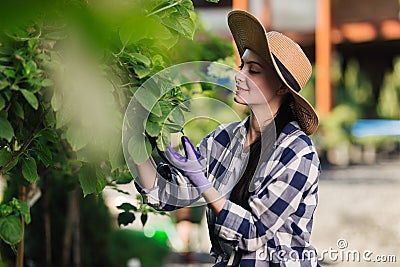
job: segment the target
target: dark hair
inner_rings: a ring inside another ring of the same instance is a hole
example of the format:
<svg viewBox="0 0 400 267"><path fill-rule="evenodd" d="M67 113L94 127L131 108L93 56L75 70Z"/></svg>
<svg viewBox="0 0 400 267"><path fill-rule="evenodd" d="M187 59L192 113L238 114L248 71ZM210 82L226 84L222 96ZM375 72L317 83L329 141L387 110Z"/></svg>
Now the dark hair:
<svg viewBox="0 0 400 267"><path fill-rule="evenodd" d="M229 199L233 202L250 211L249 201L248 203L251 193L249 189L251 181L258 166L261 154L264 157L269 157L271 153L268 153L268 149L272 151L275 140L269 140L266 147L264 143L263 150L267 150L267 151L261 151L262 145L261 138L262 134L257 140L250 145L249 157L248 162L244 171L240 179L237 183L232 190L231 194ZM280 107L274 121L275 125L276 137L277 139L283 129L287 124L295 119L295 117L290 106L293 101L293 96L289 93L287 93L284 101ZM270 124L270 127L264 130L267 131L273 129L273 124ZM249 128L248 124L245 126Z"/></svg>

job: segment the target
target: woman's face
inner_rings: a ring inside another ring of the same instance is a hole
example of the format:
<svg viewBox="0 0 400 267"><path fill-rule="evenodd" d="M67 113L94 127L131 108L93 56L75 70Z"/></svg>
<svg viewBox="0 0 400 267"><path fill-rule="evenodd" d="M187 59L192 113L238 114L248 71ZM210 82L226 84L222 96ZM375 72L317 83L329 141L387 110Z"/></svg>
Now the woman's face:
<svg viewBox="0 0 400 267"><path fill-rule="evenodd" d="M241 62L240 71L235 75L236 87L234 101L240 104L244 104L253 106L267 104L271 105L273 101L276 101L278 96L277 91L282 84L282 83L271 63L267 62L252 51L253 50L246 49L242 57Z"/></svg>

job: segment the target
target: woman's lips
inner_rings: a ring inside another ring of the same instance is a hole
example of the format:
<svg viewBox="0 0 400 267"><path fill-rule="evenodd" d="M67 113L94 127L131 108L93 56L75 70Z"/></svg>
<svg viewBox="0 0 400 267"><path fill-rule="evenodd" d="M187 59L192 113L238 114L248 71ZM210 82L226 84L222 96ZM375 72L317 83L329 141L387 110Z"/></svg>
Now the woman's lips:
<svg viewBox="0 0 400 267"><path fill-rule="evenodd" d="M244 91L248 92L246 91L250 91L247 89L245 89L241 87L237 86L236 88L236 92Z"/></svg>

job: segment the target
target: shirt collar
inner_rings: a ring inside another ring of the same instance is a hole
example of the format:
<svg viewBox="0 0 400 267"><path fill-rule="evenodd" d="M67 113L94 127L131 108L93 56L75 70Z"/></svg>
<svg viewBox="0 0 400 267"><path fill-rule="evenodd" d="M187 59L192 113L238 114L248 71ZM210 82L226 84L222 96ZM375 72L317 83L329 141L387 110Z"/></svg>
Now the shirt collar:
<svg viewBox="0 0 400 267"><path fill-rule="evenodd" d="M243 136L245 136L247 132L246 125L249 121L250 120L250 116L247 116L246 118L239 122L233 130L234 135L238 134L238 133L242 135Z"/></svg>

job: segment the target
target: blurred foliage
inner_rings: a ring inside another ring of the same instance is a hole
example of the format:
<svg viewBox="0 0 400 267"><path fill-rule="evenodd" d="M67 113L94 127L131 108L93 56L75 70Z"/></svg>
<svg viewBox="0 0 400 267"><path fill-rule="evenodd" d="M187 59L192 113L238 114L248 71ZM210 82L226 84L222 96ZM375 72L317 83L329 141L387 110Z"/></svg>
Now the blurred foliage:
<svg viewBox="0 0 400 267"><path fill-rule="evenodd" d="M166 213L162 211L158 211L151 207L145 203L144 204L143 198L139 193L136 197L137 201L137 206L135 206L129 203L122 203L121 205L117 206L117 209L124 211L122 212L118 215L117 222L118 220L118 225L123 225L125 226L133 222L136 218L136 213L140 213L140 220L142 224L143 228L144 227L148 219L148 214L150 213L155 214L166 215Z"/></svg>
<svg viewBox="0 0 400 267"><path fill-rule="evenodd" d="M151 238L145 236L143 232L136 231L125 229L120 230L114 230L111 235L111 240L108 252L112 261L110 266L127 266L128 260L134 258L139 259L142 267L160 267L164 265L170 250L167 244L167 235L163 232L156 231L155 235Z"/></svg>
<svg viewBox="0 0 400 267"><path fill-rule="evenodd" d="M314 65L313 68L312 74L309 81L305 84L304 88L300 91L300 94L307 99L312 106L315 107L315 75L316 71Z"/></svg>
<svg viewBox="0 0 400 267"><path fill-rule="evenodd" d="M44 178L51 180L55 177L69 177L70 184L65 190L73 190L79 182L85 196L94 193L99 194L107 184L118 191L118 184L131 182L132 178L123 159L120 139L123 114L131 97L148 78L172 63L168 51L183 38L193 39L195 27L192 1L186 0L112 1L97 1L93 3L79 0L67 1L51 1L41 0L36 2L28 1L8 1L2 4L0 15L0 173L17 184L20 189L24 187L28 189L41 185ZM4 242L15 246L22 238L20 215L28 224L30 220L28 205L16 198L10 202L5 198L0 208L0 236ZM150 110L154 116L160 118L175 105L163 105L172 101L177 105L185 100L180 88L175 88L159 100L158 107ZM145 124L147 143L149 138L160 138L157 126ZM141 219L145 224L147 210L133 208L143 212ZM161 126L174 130L174 124L164 125L156 121ZM147 103L141 103L145 109Z"/></svg>
<svg viewBox="0 0 400 267"><path fill-rule="evenodd" d="M102 197L97 197L93 194L84 198L80 198L79 202L80 218L80 246L81 254L85 256L81 258L82 266L101 266L106 267L110 266L111 259L107 252L110 241L110 236L112 229L113 222L107 206L106 206ZM67 186L67 181L58 181L57 185L53 180L50 190L51 201L48 208L51 215L52 224L51 227L52 236L51 241L51 256L53 266L63 266L63 254L64 240L66 225L67 204L65 200L69 198L68 193L61 185ZM26 229L25 258L36 264L45 265L47 252L46 247L45 238L42 237L45 232L45 226L42 220L35 220ZM45 210L44 200L40 200L32 209L32 217L37 218L43 217ZM73 262L69 262L67 266L72 266ZM74 179L69 177L68 180Z"/></svg>
<svg viewBox="0 0 400 267"><path fill-rule="evenodd" d="M336 94L335 105L330 113L321 120L321 124L318 130L318 141L321 145L321 148L328 150L340 144L350 143L352 138L351 133L351 127L357 120L361 118L374 106L371 83L368 78L364 76L360 69L358 62L354 60L349 61L343 73L341 71L340 65L338 60L333 62L331 77L332 77L332 85L335 89Z"/></svg>
<svg viewBox="0 0 400 267"><path fill-rule="evenodd" d="M393 72L386 74L381 90L378 106L377 108L378 114L381 118L388 119L393 119L400 120L400 104L399 106L400 100L400 59L399 57L394 60L393 68Z"/></svg>
<svg viewBox="0 0 400 267"><path fill-rule="evenodd" d="M330 113L325 117L321 119L321 124L314 138L322 150L326 151L344 146L348 148L352 145L366 145L374 148L378 150L388 150L392 151L398 142L398 138L387 136L375 136L359 138L355 138L351 133L352 127L357 120L362 119L400 119L400 111L398 103L400 102L400 58L394 60L393 72L386 74L384 81L381 87L380 96L377 104L374 100L370 78L361 71L359 64L356 60L349 60L343 72L340 66L340 61L337 59L333 61L331 72L332 85L335 90L334 101L335 105Z"/></svg>

